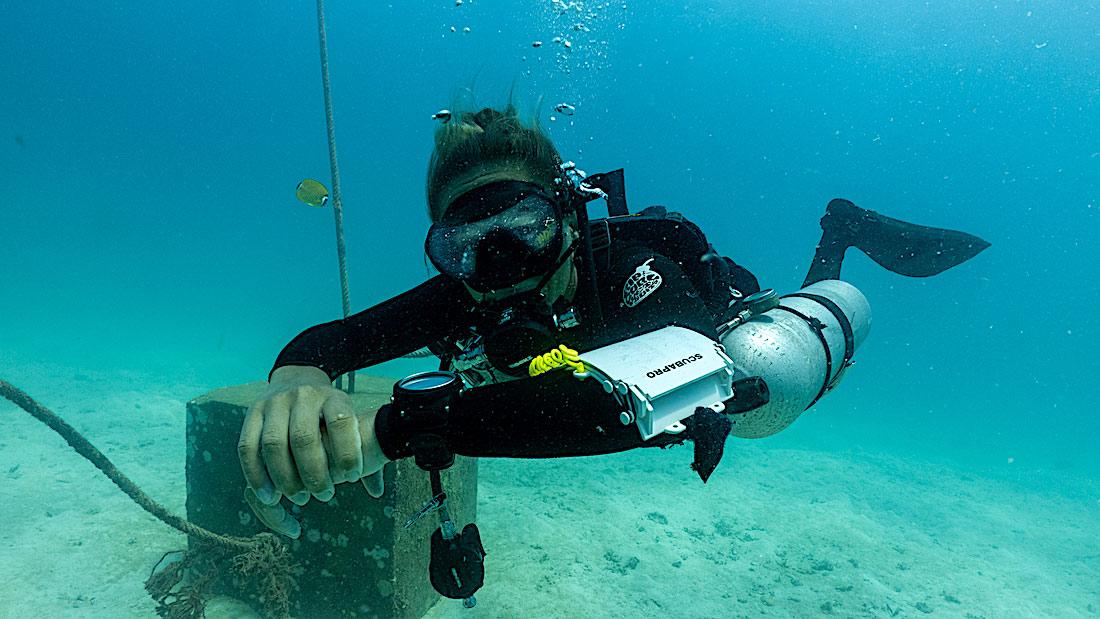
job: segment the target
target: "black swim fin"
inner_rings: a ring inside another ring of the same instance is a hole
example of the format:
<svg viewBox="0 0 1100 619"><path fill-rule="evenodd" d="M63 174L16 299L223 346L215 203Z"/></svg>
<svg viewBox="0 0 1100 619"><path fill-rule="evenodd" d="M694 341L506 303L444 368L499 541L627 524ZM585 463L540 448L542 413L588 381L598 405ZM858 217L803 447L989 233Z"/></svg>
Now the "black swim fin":
<svg viewBox="0 0 1100 619"><path fill-rule="evenodd" d="M856 247L877 263L892 272L911 277L930 277L968 260L990 246L989 242L970 234L953 230L918 225L891 218L857 206L848 200L834 199L829 203L821 220L823 234L803 286L827 279L839 279L844 253L848 247Z"/></svg>

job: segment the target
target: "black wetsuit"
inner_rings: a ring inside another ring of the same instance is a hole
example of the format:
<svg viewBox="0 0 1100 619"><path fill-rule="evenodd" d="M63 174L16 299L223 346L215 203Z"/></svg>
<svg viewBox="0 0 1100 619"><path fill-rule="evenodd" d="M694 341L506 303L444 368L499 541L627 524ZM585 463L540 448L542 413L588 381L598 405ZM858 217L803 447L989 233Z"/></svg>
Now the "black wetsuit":
<svg viewBox="0 0 1100 619"><path fill-rule="evenodd" d="M569 371L559 370L542 375L467 389L448 413L446 439L454 453L471 456L544 457L577 456L618 452L644 446L664 446L692 438L693 426L681 435L660 435L644 442L634 424L625 427L618 418L622 408L593 380L578 381ZM318 367L334 379L339 375L398 357L430 345L435 350L481 326L478 308L462 284L438 275L407 292L350 317L312 327L294 338L279 355L274 368L291 364ZM599 255L594 286L580 287L574 300L580 324L555 332L556 341L579 351L590 350L670 325L683 326L716 339L716 317L678 262L642 245L619 243ZM623 300L623 286L638 267L649 261L648 267L661 276L662 284L631 308ZM393 460L411 455L404 437L396 436L386 415L380 413L375 424L382 451ZM740 282L723 281L722 286L740 285L747 294L759 289L752 275L731 262Z"/></svg>

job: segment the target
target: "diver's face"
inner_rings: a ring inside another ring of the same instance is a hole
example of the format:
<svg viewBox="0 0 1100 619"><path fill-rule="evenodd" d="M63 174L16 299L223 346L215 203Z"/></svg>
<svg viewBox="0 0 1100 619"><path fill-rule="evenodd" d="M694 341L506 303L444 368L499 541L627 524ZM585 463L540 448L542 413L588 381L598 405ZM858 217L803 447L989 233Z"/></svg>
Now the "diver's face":
<svg viewBox="0 0 1100 619"><path fill-rule="evenodd" d="M475 299L496 300L527 292L556 293L555 298L567 290L574 269L570 259L576 235L576 215L570 213L564 197L533 184L519 181L500 181L468 191L456 198L433 223L426 239L425 250L434 266L442 273L464 284ZM552 282L556 288L545 290Z"/></svg>
<svg viewBox="0 0 1100 619"><path fill-rule="evenodd" d="M573 253L569 254L542 288L541 295L551 303L561 298L572 299L577 287L578 275ZM482 304L504 302L512 298L535 290L547 274L540 273L511 286L500 288L486 292L479 291L467 284L466 289L475 301ZM561 252L566 253L579 237L575 224L575 218L571 218L562 242Z"/></svg>

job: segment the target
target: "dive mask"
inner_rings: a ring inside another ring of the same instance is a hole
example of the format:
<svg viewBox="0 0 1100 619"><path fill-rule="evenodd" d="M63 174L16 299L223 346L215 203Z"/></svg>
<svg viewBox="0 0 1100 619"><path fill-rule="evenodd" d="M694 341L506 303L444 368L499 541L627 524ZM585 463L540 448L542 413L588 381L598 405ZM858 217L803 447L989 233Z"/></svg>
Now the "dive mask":
<svg viewBox="0 0 1100 619"><path fill-rule="evenodd" d="M476 291L484 293L513 286L531 277L547 274L557 266L563 245L562 207L556 198L537 185L515 181L504 181L479 187L460 196L446 210L440 220L430 227L426 241L426 252L433 265L443 274L463 282Z"/></svg>

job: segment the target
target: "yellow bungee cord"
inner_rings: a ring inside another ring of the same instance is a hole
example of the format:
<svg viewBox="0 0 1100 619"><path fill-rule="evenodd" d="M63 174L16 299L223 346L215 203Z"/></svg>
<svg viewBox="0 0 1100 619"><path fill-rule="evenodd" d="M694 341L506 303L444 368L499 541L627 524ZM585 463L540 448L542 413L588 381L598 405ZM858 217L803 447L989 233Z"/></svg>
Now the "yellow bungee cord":
<svg viewBox="0 0 1100 619"><path fill-rule="evenodd" d="M580 359L578 351L571 349L563 344L548 352L535 357L529 364L529 376L534 377L560 367L571 367L575 372L583 374L585 370L584 364Z"/></svg>

